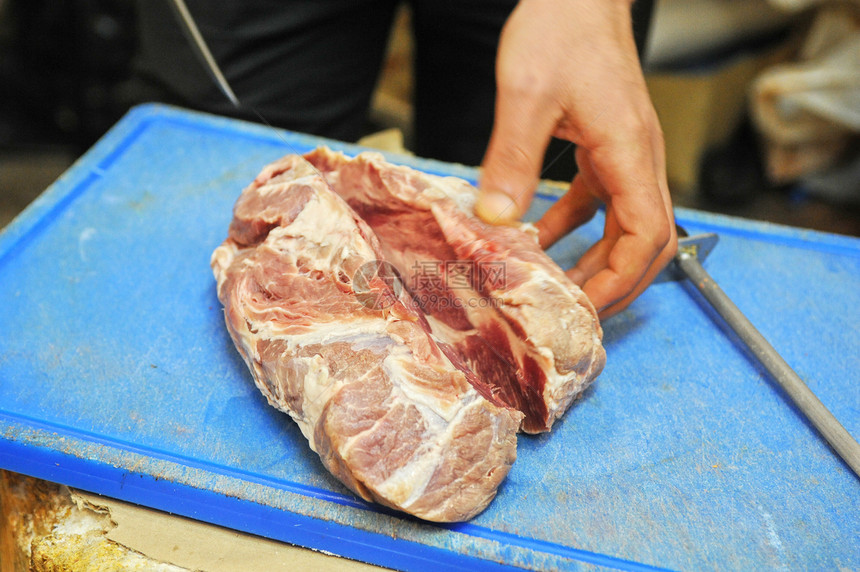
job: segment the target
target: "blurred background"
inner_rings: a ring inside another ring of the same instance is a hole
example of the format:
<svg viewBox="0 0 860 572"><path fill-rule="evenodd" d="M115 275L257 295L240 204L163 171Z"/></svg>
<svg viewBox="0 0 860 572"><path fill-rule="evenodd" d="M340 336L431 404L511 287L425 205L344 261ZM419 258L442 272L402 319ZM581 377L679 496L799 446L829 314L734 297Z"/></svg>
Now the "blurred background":
<svg viewBox="0 0 860 572"><path fill-rule="evenodd" d="M676 205L860 237L860 0L657 0L644 62L648 84L665 132L670 186ZM63 172L129 109L148 98L132 82L136 41L134 0L0 0L0 229ZM394 23L386 63L373 101L372 128L409 146L411 128L412 46L409 9L403 6Z"/></svg>

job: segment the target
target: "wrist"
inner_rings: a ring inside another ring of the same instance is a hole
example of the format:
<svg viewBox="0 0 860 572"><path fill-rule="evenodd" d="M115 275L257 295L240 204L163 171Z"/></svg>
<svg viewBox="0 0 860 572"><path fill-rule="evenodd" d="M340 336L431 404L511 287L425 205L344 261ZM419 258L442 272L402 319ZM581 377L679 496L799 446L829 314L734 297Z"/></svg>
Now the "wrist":
<svg viewBox="0 0 860 572"><path fill-rule="evenodd" d="M629 8L634 4L636 0L519 0L517 4L532 3L542 3L548 5L567 5L573 3L600 5L614 5Z"/></svg>
<svg viewBox="0 0 860 572"><path fill-rule="evenodd" d="M582 9L609 8L613 11L618 10L629 14L636 0L518 0L517 5L520 6L528 4L535 8L539 8L551 10L560 9Z"/></svg>

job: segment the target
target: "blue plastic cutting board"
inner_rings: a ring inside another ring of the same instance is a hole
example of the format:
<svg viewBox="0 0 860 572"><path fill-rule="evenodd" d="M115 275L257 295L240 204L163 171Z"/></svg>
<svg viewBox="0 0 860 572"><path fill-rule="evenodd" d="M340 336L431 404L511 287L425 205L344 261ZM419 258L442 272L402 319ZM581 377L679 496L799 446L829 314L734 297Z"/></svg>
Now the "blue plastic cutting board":
<svg viewBox="0 0 860 572"><path fill-rule="evenodd" d="M414 569L519 567L569 569L599 565L622 568L727 569L857 569L860 565L860 482L833 453L689 285L673 282L654 285L626 311L604 323L608 365L599 380L548 435L519 438L518 459L490 508L469 523L442 527L399 516L359 501L328 474L289 418L264 403L226 333L209 266L210 253L224 239L236 196L267 162L294 150L306 151L322 143L354 153L355 147L162 106L137 107L0 235L0 467L225 526L392 567ZM705 266L853 435L860 435L860 240L679 210L678 220L692 232L716 231L721 239ZM550 251L565 266L601 234L597 219ZM432 172L475 178L474 170L399 157L393 158ZM550 203L538 198L533 216Z"/></svg>

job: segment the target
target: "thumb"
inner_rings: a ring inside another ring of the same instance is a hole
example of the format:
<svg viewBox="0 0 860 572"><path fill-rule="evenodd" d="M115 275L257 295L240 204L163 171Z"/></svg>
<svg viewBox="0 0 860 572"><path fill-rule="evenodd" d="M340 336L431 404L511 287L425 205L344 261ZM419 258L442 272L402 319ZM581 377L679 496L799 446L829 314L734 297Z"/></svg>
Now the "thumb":
<svg viewBox="0 0 860 572"><path fill-rule="evenodd" d="M475 208L476 214L486 222L493 224L504 224L517 220L527 211L536 189L544 156L555 122L553 117L528 101L507 93L500 86L496 107L496 117L489 145L483 161L479 195Z"/></svg>

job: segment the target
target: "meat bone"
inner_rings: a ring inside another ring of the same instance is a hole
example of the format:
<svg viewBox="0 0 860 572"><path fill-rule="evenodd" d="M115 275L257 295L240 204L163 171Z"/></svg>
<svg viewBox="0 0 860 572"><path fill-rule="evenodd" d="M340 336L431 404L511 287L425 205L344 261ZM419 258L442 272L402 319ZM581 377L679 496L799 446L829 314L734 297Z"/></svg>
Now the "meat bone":
<svg viewBox="0 0 860 572"><path fill-rule="evenodd" d="M669 267L658 277L658 281L688 279L740 338L752 353L766 369L799 409L856 475L860 477L860 445L834 416L719 286L704 268L702 263L716 245L719 237L714 233L689 236L683 228L678 225L678 251Z"/></svg>

